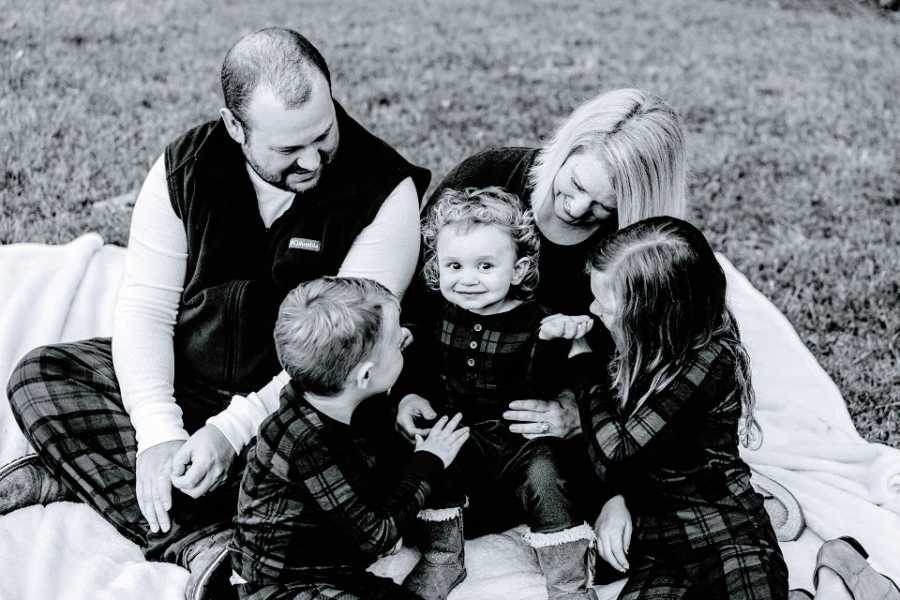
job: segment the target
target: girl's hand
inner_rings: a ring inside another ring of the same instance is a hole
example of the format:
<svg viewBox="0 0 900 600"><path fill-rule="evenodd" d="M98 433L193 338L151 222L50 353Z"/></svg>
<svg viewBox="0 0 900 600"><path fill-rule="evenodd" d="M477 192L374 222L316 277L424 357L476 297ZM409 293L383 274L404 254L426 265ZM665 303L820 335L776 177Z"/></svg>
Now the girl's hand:
<svg viewBox="0 0 900 600"><path fill-rule="evenodd" d="M595 524L595 532L598 539L598 551L602 558L614 568L624 573L629 567L627 555L631 540L633 523L630 512L625 503L623 496L618 495L611 498L605 503Z"/></svg>
<svg viewBox="0 0 900 600"><path fill-rule="evenodd" d="M442 416L432 427L426 439L417 433L415 437L415 450L430 452L440 458L446 468L450 465L469 436L469 427L456 428L462 419L462 414L458 413L448 421L447 416Z"/></svg>
<svg viewBox="0 0 900 600"><path fill-rule="evenodd" d="M582 337L591 330L594 322L591 316L585 315L576 315L576 316L560 314L546 316L541 322L538 336L540 340L565 339L578 339Z"/></svg>
<svg viewBox="0 0 900 600"><path fill-rule="evenodd" d="M545 436L551 436L566 439L573 437L581 433L581 421L574 393L569 390L563 390L554 401L531 399L516 400L509 403L509 409L503 413L503 418L509 421L517 421L509 425L510 432L522 434L525 438L532 439Z"/></svg>

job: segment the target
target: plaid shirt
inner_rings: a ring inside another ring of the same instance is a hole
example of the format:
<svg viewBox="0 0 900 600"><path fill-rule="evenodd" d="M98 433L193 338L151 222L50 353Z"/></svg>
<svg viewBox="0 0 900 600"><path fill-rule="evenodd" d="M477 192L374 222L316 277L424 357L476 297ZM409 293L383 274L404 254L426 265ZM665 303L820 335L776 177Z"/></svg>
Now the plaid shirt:
<svg viewBox="0 0 900 600"><path fill-rule="evenodd" d="M393 548L400 538L400 527L410 522L423 506L433 479L443 471L441 460L429 453L416 451L405 470L396 469L390 482L376 474L374 460L361 439L353 434L351 427L333 420L313 409L289 384L282 393L280 408L261 424L255 448L250 452L239 495L236 528L231 551L233 568L252 586L292 582L337 582L342 578L359 574L373 561Z"/></svg>
<svg viewBox="0 0 900 600"><path fill-rule="evenodd" d="M747 535L756 536L762 527L771 527L764 511L761 497L754 492L749 483L750 471L738 454L737 424L741 414L741 404L734 386L734 363L730 354L716 342L701 350L693 361L666 389L648 398L637 409L624 414L618 409L618 399L607 385L593 387L587 396L582 417L585 432L589 432L589 452L600 476L609 480L624 495L635 520L635 545L646 551L676 552L685 548L703 548Z"/></svg>
<svg viewBox="0 0 900 600"><path fill-rule="evenodd" d="M537 335L541 320L550 313L535 302L525 302L510 311L491 315L478 315L442 300L430 322L415 325L413 345L406 351L407 366L396 388L401 396L407 393L416 393L428 399L439 413L452 414L461 410L467 424L501 419L511 400L555 397L556 393L569 382L567 360L570 344L568 340L541 341Z"/></svg>

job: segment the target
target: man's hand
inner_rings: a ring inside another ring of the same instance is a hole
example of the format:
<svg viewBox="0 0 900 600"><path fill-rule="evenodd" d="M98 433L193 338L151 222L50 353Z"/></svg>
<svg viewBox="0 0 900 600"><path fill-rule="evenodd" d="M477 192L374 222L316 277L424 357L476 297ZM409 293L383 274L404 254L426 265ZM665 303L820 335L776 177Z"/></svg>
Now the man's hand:
<svg viewBox="0 0 900 600"><path fill-rule="evenodd" d="M414 439L416 435L423 436L427 436L431 428L421 428L417 426L416 419L433 420L438 416L428 400L416 394L408 394L399 403L396 421L400 431L406 435L409 439Z"/></svg>
<svg viewBox="0 0 900 600"><path fill-rule="evenodd" d="M582 338L586 333L590 331L594 323L593 319L587 315L575 315L553 314L542 319L539 331L539 339L544 340L560 339L559 338L574 340Z"/></svg>
<svg viewBox="0 0 900 600"><path fill-rule="evenodd" d="M552 401L533 399L523 399L510 402L509 409L503 413L503 419L515 422L509 425L510 432L522 434L524 438L533 439L546 436L568 439L581 433L581 421L574 393L569 390L564 390Z"/></svg>
<svg viewBox="0 0 900 600"><path fill-rule="evenodd" d="M622 572L626 571L629 567L627 556L632 534L632 519L629 511L622 496L618 495L611 498L605 503L595 524L595 530L598 540L598 551L602 558L614 568Z"/></svg>
<svg viewBox="0 0 900 600"><path fill-rule="evenodd" d="M136 463L136 495L139 506L153 533L169 531L171 524L168 512L172 506L172 484L171 480L172 464L172 458L176 452L185 442L181 440L174 440L155 445L147 449L138 455Z"/></svg>
<svg viewBox="0 0 900 600"><path fill-rule="evenodd" d="M236 457L234 449L219 429L212 425L205 425L191 436L178 451L173 458L172 476L171 483L184 493L194 498L200 497L223 483L227 478L230 469Z"/></svg>

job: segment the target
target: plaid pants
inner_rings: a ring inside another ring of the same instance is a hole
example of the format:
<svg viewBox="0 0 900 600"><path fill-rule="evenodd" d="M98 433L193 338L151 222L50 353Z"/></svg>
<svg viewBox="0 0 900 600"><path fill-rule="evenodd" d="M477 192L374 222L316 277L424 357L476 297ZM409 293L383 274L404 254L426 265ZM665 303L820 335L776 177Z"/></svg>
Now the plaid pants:
<svg viewBox="0 0 900 600"><path fill-rule="evenodd" d="M113 367L110 338L97 338L78 342L40 347L27 354L12 372L8 386L9 402L19 426L42 460L61 482L108 521L123 535L140 546L149 559L177 562L176 552L203 527L208 534L211 524L230 523L236 506L237 478L202 498L195 500L173 488L172 527L168 533L152 534L139 508L135 493L136 442L134 429L124 408ZM231 395L197 385L176 385L176 396L182 409L185 428L190 434L204 425L207 418L225 408Z"/></svg>
<svg viewBox="0 0 900 600"><path fill-rule="evenodd" d="M738 538L709 549L682 554L632 556L627 583L619 596L620 600L785 600L788 593L788 572L776 540Z"/></svg>

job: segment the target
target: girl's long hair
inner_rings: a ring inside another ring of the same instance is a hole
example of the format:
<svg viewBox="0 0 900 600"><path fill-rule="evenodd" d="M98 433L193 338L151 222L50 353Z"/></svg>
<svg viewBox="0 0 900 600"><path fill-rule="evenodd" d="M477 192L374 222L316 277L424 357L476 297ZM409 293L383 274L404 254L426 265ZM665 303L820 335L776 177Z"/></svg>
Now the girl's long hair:
<svg viewBox="0 0 900 600"><path fill-rule="evenodd" d="M699 351L712 343L717 343L732 356L735 367L735 391L742 405L739 434L742 445L759 447L762 431L754 417L755 397L751 381L749 356L741 341L737 324L726 304L726 281L723 271L703 234L687 222L672 217L656 217L641 221L620 230L599 244L589 259L589 267L607 275L618 304L611 332L616 340L617 350L611 367L612 385L618 391L622 410L632 412L651 396L664 390L688 367Z"/></svg>

